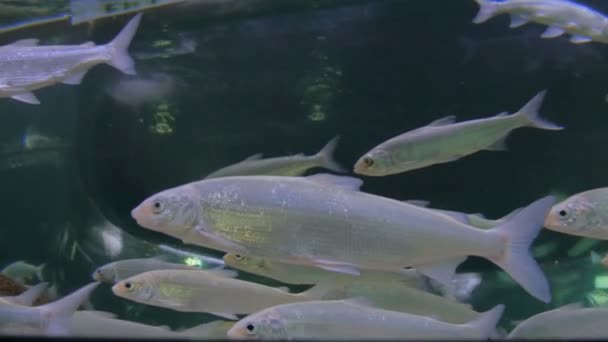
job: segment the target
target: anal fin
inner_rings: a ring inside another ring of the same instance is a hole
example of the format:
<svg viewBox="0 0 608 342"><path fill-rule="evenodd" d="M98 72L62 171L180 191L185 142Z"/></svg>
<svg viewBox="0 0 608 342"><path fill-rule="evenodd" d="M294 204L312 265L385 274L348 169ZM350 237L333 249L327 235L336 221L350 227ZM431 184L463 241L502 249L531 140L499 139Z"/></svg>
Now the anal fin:
<svg viewBox="0 0 608 342"><path fill-rule="evenodd" d="M16 100L30 104L40 104L40 102L35 95L31 92L24 92L19 94L11 96L11 98Z"/></svg>
<svg viewBox="0 0 608 342"><path fill-rule="evenodd" d="M566 31L562 28L554 26L550 26L542 33L541 38L554 38L563 35L565 32Z"/></svg>
<svg viewBox="0 0 608 342"><path fill-rule="evenodd" d="M529 21L528 19L522 16L518 15L511 15L511 21L509 27L512 28L516 28L524 25L528 23Z"/></svg>
<svg viewBox="0 0 608 342"><path fill-rule="evenodd" d="M579 44L588 43L592 41L592 39L588 37L584 36L575 35L570 38L570 42L574 43L575 44Z"/></svg>
<svg viewBox="0 0 608 342"><path fill-rule="evenodd" d="M485 150L492 151L507 151L508 149L507 145L506 144L506 136L502 138L501 138L495 142L491 145L485 148Z"/></svg>
<svg viewBox="0 0 608 342"><path fill-rule="evenodd" d="M416 270L428 277L433 279L445 285L449 286L455 274L456 269L461 263L465 261L467 257L466 256L447 260L432 264L419 266L416 266Z"/></svg>
<svg viewBox="0 0 608 342"><path fill-rule="evenodd" d="M77 85L81 83L87 71L86 70L84 71L78 72L71 75L64 79L61 83L67 84L70 85Z"/></svg>

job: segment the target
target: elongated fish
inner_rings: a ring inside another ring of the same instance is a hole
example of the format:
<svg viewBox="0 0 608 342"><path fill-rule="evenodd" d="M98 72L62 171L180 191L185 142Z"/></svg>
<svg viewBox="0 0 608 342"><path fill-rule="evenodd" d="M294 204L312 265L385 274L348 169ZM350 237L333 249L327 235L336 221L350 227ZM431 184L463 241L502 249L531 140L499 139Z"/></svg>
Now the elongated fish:
<svg viewBox="0 0 608 342"><path fill-rule="evenodd" d="M79 85L87 71L95 65L105 63L115 67L126 74L135 74L134 63L127 51L130 43L137 30L141 17L141 13L132 18L129 22L117 36L108 44L97 46L91 41L80 45L58 45L38 46L38 39L25 39L0 47L0 97L8 97L31 104L36 104L40 103L32 91L59 83Z"/></svg>
<svg viewBox="0 0 608 342"><path fill-rule="evenodd" d="M236 269L278 280L284 283L304 285L315 284L326 281L330 278L346 282L391 283L395 286L402 286L414 288L426 291L437 291L450 298L455 298L461 301L467 300L470 296L472 291L478 286L481 280L480 276L475 273L456 274L450 282L446 284L439 283L437 284L413 269L396 272L366 270L362 271L360 276L338 273L311 266L283 263L268 259L244 256L228 252L224 257L225 264Z"/></svg>
<svg viewBox="0 0 608 342"><path fill-rule="evenodd" d="M132 276L149 271L156 270L181 269L188 270L199 270L199 268L183 264L167 262L156 258L138 258L136 259L127 259L109 263L100 267L94 271L93 276L95 280L107 283L114 283L121 280L126 279Z"/></svg>
<svg viewBox="0 0 608 342"><path fill-rule="evenodd" d="M472 339L487 340L494 331L497 323L500 319L504 310L504 305L498 305L474 320L466 324L451 324L428 317L378 309L359 304L355 301L311 301L311 302L280 305L263 310L238 321L228 332L228 337L232 339L265 340L324 340L349 339L357 340L390 339L402 340L407 339L455 339L468 340Z"/></svg>
<svg viewBox="0 0 608 342"><path fill-rule="evenodd" d="M511 28L519 27L529 22L533 22L549 26L540 37L545 38L554 38L567 33L571 35L570 41L575 44L586 43L593 41L608 43L608 18L603 14L589 7L572 1L560 0L507 0L503 1L483 0L475 0L480 6L479 12L473 20L476 24L482 23L498 15L507 14L511 16Z"/></svg>
<svg viewBox="0 0 608 342"><path fill-rule="evenodd" d="M293 294L281 289L246 281L235 279L236 273L224 270L202 270L198 271L182 270L159 270L142 273L117 283L112 288L114 295L144 304L157 306L185 312L207 312L228 319L237 319L235 314L245 314L252 313L267 307L279 304L310 300L318 300L332 291L331 283L320 284L302 293Z"/></svg>
<svg viewBox="0 0 608 342"><path fill-rule="evenodd" d="M490 150L494 151L507 150L505 140L512 130L522 127L531 127L549 130L559 130L563 128L539 117L538 112L542 104L546 91L542 91L533 98L517 112L510 115L504 112L492 117L455 123L455 116L449 116L436 120L425 126L399 135L375 147L363 156L355 163L354 172L358 174L370 176L384 176L421 168L441 163L453 161L482 150Z"/></svg>
<svg viewBox="0 0 608 342"><path fill-rule="evenodd" d="M69 323L70 319L79 306L88 298L90 294L100 283L91 283L68 295L58 300L48 304L34 307L11 305L0 305L0 333L7 335L32 335L55 336L69 336Z"/></svg>
<svg viewBox="0 0 608 342"><path fill-rule="evenodd" d="M516 326L507 337L509 339L542 339L549 340L553 339L557 340L568 339L605 339L608 334L608 325L605 324L608 319L608 308L584 308L579 303L574 303L552 310L543 312L527 319Z"/></svg>
<svg viewBox="0 0 608 342"><path fill-rule="evenodd" d="M301 175L313 167L323 167L336 172L346 172L338 163L333 160L333 154L338 142L339 137L335 137L326 144L317 154L310 156L306 156L300 153L296 155L290 156L261 159L262 155L258 154L251 156L240 162L218 170L208 175L206 179L232 176L257 175L296 176Z"/></svg>
<svg viewBox="0 0 608 342"><path fill-rule="evenodd" d="M576 194L555 205L548 214L545 221L545 228L567 234L605 240L608 239L608 188L598 188Z"/></svg>
<svg viewBox="0 0 608 342"><path fill-rule="evenodd" d="M490 230L480 230L437 212L391 199L357 191L362 183L361 179L325 174L319 174L307 177L242 176L202 180L163 191L146 199L132 211L132 216L141 226L179 238L184 242L238 254L273 259L282 262L315 266L331 271L358 275L360 268L400 272L403 267L410 266L430 277L447 284L452 278L456 267L470 255L485 257L505 270L531 294L545 302L551 301L549 287L543 273L529 253L529 247L541 228L546 214L555 200L550 196L536 201L513 216L509 221Z"/></svg>

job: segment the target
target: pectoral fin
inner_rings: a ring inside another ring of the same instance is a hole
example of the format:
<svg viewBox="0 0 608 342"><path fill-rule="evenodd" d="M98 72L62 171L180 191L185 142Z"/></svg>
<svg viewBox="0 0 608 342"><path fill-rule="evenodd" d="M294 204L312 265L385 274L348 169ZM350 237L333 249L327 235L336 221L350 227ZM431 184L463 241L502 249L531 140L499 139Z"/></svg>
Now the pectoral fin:
<svg viewBox="0 0 608 342"><path fill-rule="evenodd" d="M441 283L448 286L450 285L456 269L458 265L465 261L467 257L461 257L453 259L447 260L437 263L428 265L416 266L416 270L425 275L431 278L436 280Z"/></svg>
<svg viewBox="0 0 608 342"><path fill-rule="evenodd" d="M563 35L565 32L565 30L559 27L550 26L545 30L541 36L541 38L554 38Z"/></svg>
<svg viewBox="0 0 608 342"><path fill-rule="evenodd" d="M574 43L575 44L580 44L587 43L592 41L592 39L588 37L575 35L571 37L570 42Z"/></svg>
<svg viewBox="0 0 608 342"><path fill-rule="evenodd" d="M236 315L228 313L222 313L214 312L210 312L211 314L230 320L238 320L238 318Z"/></svg>
<svg viewBox="0 0 608 342"><path fill-rule="evenodd" d="M15 95L14 95L10 97L16 100L30 104L40 104L40 102L35 95L31 92L26 92Z"/></svg>

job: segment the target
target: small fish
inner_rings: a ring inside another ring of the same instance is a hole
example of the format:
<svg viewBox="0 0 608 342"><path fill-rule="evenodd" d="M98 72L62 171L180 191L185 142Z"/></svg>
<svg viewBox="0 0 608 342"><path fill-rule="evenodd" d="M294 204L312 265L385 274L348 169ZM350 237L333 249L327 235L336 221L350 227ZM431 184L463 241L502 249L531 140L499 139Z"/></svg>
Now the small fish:
<svg viewBox="0 0 608 342"><path fill-rule="evenodd" d="M331 140L316 154L312 156L306 156L301 153L296 155L262 159L262 155L258 154L251 156L240 162L220 169L208 175L205 179L233 176L256 175L295 176L301 175L309 169L316 167L322 167L340 173L347 172L337 162L333 160L333 154L340 137L336 137Z"/></svg>
<svg viewBox="0 0 608 342"><path fill-rule="evenodd" d="M605 339L608 334L608 325L605 323L608 319L608 308L584 308L580 303L575 303L563 306L554 310L546 311L531 317L520 323L512 330L506 339L538 339L549 340L578 339Z"/></svg>
<svg viewBox="0 0 608 342"><path fill-rule="evenodd" d="M378 309L360 304L356 301L311 301L311 302L280 305L262 310L239 321L228 332L228 338L233 339L262 340L326 340L346 339L361 340L392 339L402 340L407 339L431 339L435 340L450 339L470 340L475 339L487 340L493 333L497 324L501 317L504 310L504 305L498 305L491 310L486 312L476 319L465 324L453 324L444 322L428 317Z"/></svg>
<svg viewBox="0 0 608 342"><path fill-rule="evenodd" d="M453 115L436 120L425 126L399 135L375 147L359 159L354 166L354 173L369 176L383 176L396 174L437 164L454 161L466 156L482 150L500 151L507 150L505 141L512 130L522 127L531 127L549 130L560 130L564 128L538 117L538 112L542 104L546 91L542 91L533 98L517 112L510 115L504 112L489 118L472 120L456 123Z"/></svg>
<svg viewBox="0 0 608 342"><path fill-rule="evenodd" d="M587 6L572 1L560 0L506 0L502 1L484 0L475 0L480 7L479 11L472 22L477 24L482 23L497 15L506 14L511 15L511 29L533 22L548 26L540 38L555 38L567 33L571 35L570 42L577 44L586 43L593 41L608 43L608 18L603 14Z"/></svg>
<svg viewBox="0 0 608 342"><path fill-rule="evenodd" d="M91 283L56 301L43 305L34 307L10 305L0 305L0 333L10 335L32 335L55 336L69 336L69 329L68 325L71 317L81 304L88 298L90 294L100 283Z"/></svg>
<svg viewBox="0 0 608 342"><path fill-rule="evenodd" d="M231 320L237 319L235 314L249 314L270 306L285 303L320 299L332 291L331 283L317 285L307 291L297 294L293 294L281 289L246 281L234 279L237 273L225 270L157 270L140 274L116 283L112 288L113 293L117 296L144 304L162 307L184 312L207 312Z"/></svg>
<svg viewBox="0 0 608 342"><path fill-rule="evenodd" d="M38 266L30 264L24 261L17 261L5 267L1 272L3 274L21 284L26 284L35 280L35 279L42 280L42 272L44 268L45 264L38 265Z"/></svg>
<svg viewBox="0 0 608 342"><path fill-rule="evenodd" d="M116 101L133 109L137 109L148 103L153 103L161 101L174 92L176 85L176 80L170 75L162 73L153 73L145 77L124 77L117 82L106 89L106 92Z"/></svg>
<svg viewBox="0 0 608 342"><path fill-rule="evenodd" d="M287 284L306 285L314 284L331 279L354 282L366 281L370 283L391 283L426 291L438 291L447 297L462 301L468 300L472 292L481 282L480 276L475 273L456 274L449 283L444 284L431 279L429 285L429 279L413 269L403 271L398 273L381 271L366 270L362 271L360 276L333 272L316 267L283 263L272 260L254 257L248 257L232 253L228 253L223 256L226 265L239 270L275 279Z"/></svg>
<svg viewBox="0 0 608 342"><path fill-rule="evenodd" d="M551 297L548 281L529 252L529 247L542 227L546 215L555 200L550 196L536 201L517 213L505 223L489 230L481 230L428 209L375 195L358 191L363 181L356 178L324 174L317 174L309 177L244 176L211 179L194 182L163 191L146 199L132 211L131 215L140 226L176 237L187 243L243 255L251 255L280 262L313 266L334 272L359 275L361 269L401 272L403 268L409 266L431 278L447 284L452 278L456 267L470 255L485 257L506 271L533 296L547 303Z"/></svg>
<svg viewBox="0 0 608 342"><path fill-rule="evenodd" d="M127 74L135 74L134 63L127 51L130 43L139 25L141 14L137 14L112 41L105 45L96 46L92 41L78 45L58 45L38 46L38 39L23 39L7 45L0 46L0 97L8 97L31 104L37 104L41 103L31 91L61 83L75 85L80 84L87 71L95 65L105 63L111 65Z"/></svg>
<svg viewBox="0 0 608 342"><path fill-rule="evenodd" d="M600 239L604 240L608 239L608 188L598 188L576 194L555 205L550 211L545 220L545 227L548 229L571 235L580 236L596 239Z"/></svg>
<svg viewBox="0 0 608 342"><path fill-rule="evenodd" d="M104 265L95 270L92 276L96 281L108 283L114 283L131 277L135 275L149 271L156 270L183 269L184 270L200 270L199 268L177 263L171 263L155 258L139 258L135 259L129 259L121 260Z"/></svg>

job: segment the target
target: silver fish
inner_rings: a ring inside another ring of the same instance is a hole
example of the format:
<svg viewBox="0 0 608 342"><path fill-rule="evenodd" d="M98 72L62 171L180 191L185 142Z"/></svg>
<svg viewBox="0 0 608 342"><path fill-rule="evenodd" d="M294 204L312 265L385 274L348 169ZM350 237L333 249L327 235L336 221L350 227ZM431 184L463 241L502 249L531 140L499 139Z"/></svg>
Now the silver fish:
<svg viewBox="0 0 608 342"><path fill-rule="evenodd" d="M34 307L10 305L0 305L0 333L12 335L33 335L56 336L69 336L69 328L68 324L71 317L81 304L88 298L90 294L100 283L91 283L58 300L48 304Z"/></svg>
<svg viewBox="0 0 608 342"><path fill-rule="evenodd" d="M333 154L338 142L339 137L335 137L326 144L317 154L310 156L306 156L301 153L296 155L290 156L261 159L262 155L258 154L251 156L240 162L220 169L208 175L206 179L232 176L257 175L296 176L302 175L309 169L316 167L322 167L337 172L346 172L337 162L333 160Z"/></svg>
<svg viewBox="0 0 608 342"><path fill-rule="evenodd" d="M545 228L567 234L605 240L608 239L608 188L598 188L576 194L555 205L548 214L545 220Z"/></svg>
<svg viewBox="0 0 608 342"><path fill-rule="evenodd" d="M517 112L510 115L504 112L489 118L478 119L455 123L455 116L449 116L436 120L425 126L402 134L392 138L375 147L364 155L355 163L354 170L356 174L371 176L383 176L400 173L433 165L453 161L482 150L500 151L507 149L505 141L512 130L522 127L531 127L548 130L560 130L564 128L538 117L538 112L542 104L546 91L542 91L533 98Z"/></svg>
<svg viewBox="0 0 608 342"><path fill-rule="evenodd" d="M470 255L485 257L505 270L531 294L548 303L551 297L547 280L529 252L529 247L541 228L546 214L555 200L550 196L539 200L518 212L507 222L493 229L481 230L462 223L450 217L425 208L370 194L356 191L362 183L360 179L324 174L318 174L307 177L246 176L211 179L191 183L163 191L146 199L131 212L132 216L141 226L176 237L187 243L239 254L277 260L281 262L314 266L336 272L358 275L361 268L400 272L403 267L410 266L430 277L447 284L452 278L456 267Z"/></svg>
<svg viewBox="0 0 608 342"><path fill-rule="evenodd" d="M466 324L453 324L444 322L428 317L378 309L358 304L352 301L312 301L312 302L288 304L271 307L249 316L236 323L228 332L228 337L232 339L265 340L333 340L340 339L371 340L380 339L384 340L425 339L459 339L463 340L478 339L486 340L492 335L499 320L504 310L504 305L498 305L474 320Z"/></svg>
<svg viewBox="0 0 608 342"><path fill-rule="evenodd" d="M571 35L570 41L576 44L587 43L593 41L608 43L608 17L601 13L587 6L572 1L560 0L506 0L502 1L486 0L475 0L481 8L472 22L477 24L482 23L497 15L504 14L511 14L511 28L519 27L529 22L543 24L548 26L540 38L555 38L567 33Z"/></svg>
<svg viewBox="0 0 608 342"><path fill-rule="evenodd" d="M584 308L581 304L571 304L552 310L543 312L527 319L516 326L507 337L509 339L540 339L549 340L553 339L557 340L568 339L605 339L608 334L608 325L605 323L608 318L608 308Z"/></svg>
<svg viewBox="0 0 608 342"><path fill-rule="evenodd" d="M38 39L25 39L0 47L0 97L8 97L31 104L41 103L31 91L59 83L79 85L87 71L95 65L105 63L111 65L127 74L135 74L134 63L127 51L130 43L137 30L141 17L141 13L132 18L129 22L115 38L108 44L97 46L91 41L80 45L60 45L38 46Z"/></svg>
<svg viewBox="0 0 608 342"><path fill-rule="evenodd" d="M113 293L118 296L144 304L162 307L184 312L207 312L228 319L237 319L235 314L248 314L270 306L284 303L297 302L320 299L333 291L332 282L320 284L304 292L297 294L293 294L281 289L242 280L234 279L236 272L221 270L202 270L198 271L182 270L159 270L142 273L119 282L112 287Z"/></svg>
<svg viewBox="0 0 608 342"><path fill-rule="evenodd" d="M100 267L94 271L93 278L98 281L109 283L114 283L118 281L126 279L135 275L149 271L156 270L181 269L186 270L199 270L199 268L183 264L167 262L156 258L137 258L135 259L127 259L109 263Z"/></svg>

